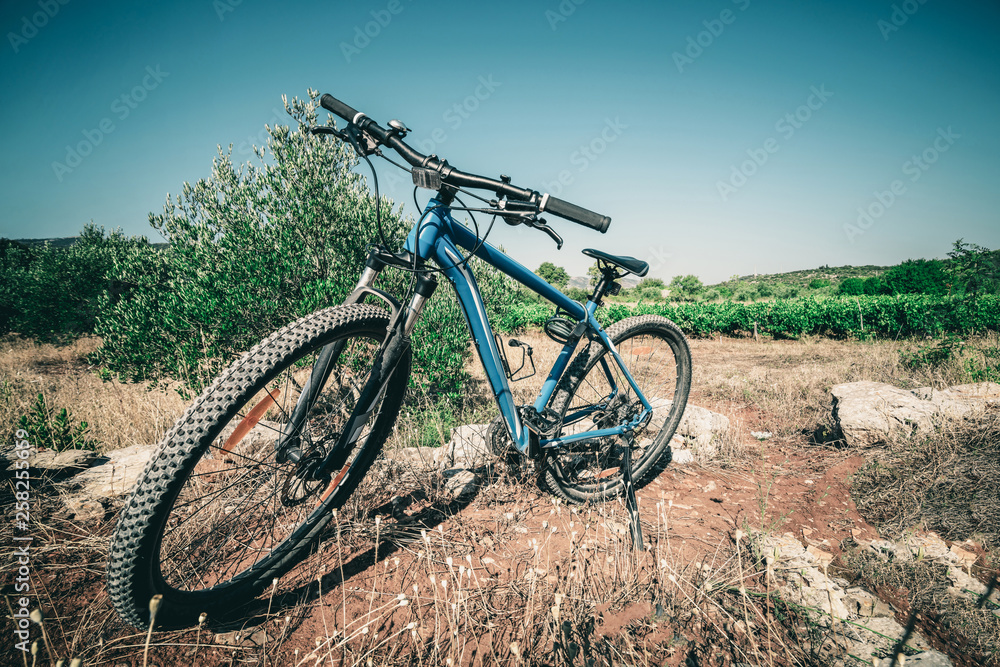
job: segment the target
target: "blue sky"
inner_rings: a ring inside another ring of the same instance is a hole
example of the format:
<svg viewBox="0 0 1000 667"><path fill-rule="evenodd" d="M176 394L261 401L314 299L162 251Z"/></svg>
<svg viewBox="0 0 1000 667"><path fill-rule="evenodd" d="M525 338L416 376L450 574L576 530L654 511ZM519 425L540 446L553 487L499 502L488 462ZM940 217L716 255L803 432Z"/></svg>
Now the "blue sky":
<svg viewBox="0 0 1000 667"><path fill-rule="evenodd" d="M909 257L942 257L956 238L1000 248L1000 8L997 3L937 0L812 2L728 0L653 3L567 0L459 3L406 0L265 3L261 0L84 3L80 0L5 1L0 11L3 103L0 119L9 133L0 163L0 237L74 236L88 221L134 234L153 234L146 218L185 182L208 176L218 143L249 160L249 143L261 142L264 123L282 122L281 94L304 96L307 87L330 93L381 121L399 117L412 129L411 140L432 150L465 171L511 175L516 182L612 216L606 236L554 218L549 220L568 241L560 253L543 234L501 225L491 238L532 269L549 260L580 276L590 262L578 250L593 247L647 259L659 278L692 273L711 283L741 273L786 271L828 264L892 264ZM400 184L388 192L412 211L410 188Z"/></svg>

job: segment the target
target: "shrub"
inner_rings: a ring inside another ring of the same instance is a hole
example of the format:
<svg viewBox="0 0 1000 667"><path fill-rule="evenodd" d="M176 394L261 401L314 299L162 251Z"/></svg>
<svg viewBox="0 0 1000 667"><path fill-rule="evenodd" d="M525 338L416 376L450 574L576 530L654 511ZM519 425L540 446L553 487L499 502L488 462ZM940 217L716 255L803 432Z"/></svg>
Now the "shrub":
<svg viewBox="0 0 1000 667"><path fill-rule="evenodd" d="M809 288L814 290L819 289L830 286L830 281L826 279L818 278L813 278L809 284Z"/></svg>
<svg viewBox="0 0 1000 667"><path fill-rule="evenodd" d="M889 292L895 294L944 294L948 292L949 279L940 261L919 259L908 260L888 270L883 278Z"/></svg>
<svg viewBox="0 0 1000 667"><path fill-rule="evenodd" d="M27 246L6 239L0 240L0 333L14 332L46 341L58 341L93 332L101 299L113 300L130 286L108 278L112 266L128 253L143 247L153 252L145 238L128 238L119 229L106 235L104 229L88 223L77 241L68 247L57 247L49 245Z"/></svg>
<svg viewBox="0 0 1000 667"><path fill-rule="evenodd" d="M266 145L255 150L259 163L235 166L230 152L219 151L210 175L194 184L184 183L181 195L168 199L162 214L150 215L150 224L171 242L162 253L131 252L114 264L115 278L136 285L124 299L102 298L96 332L105 339L96 359L120 374L133 379L178 377L196 389L216 374L221 366L283 324L317 309L341 303L357 281L370 243L376 242L376 201L363 178L352 170L359 162L351 149L339 142L313 136L306 130L317 123L317 93L310 91L308 99L286 101L286 109L298 125L269 127ZM468 352L468 336L454 293L442 284L413 333L415 381L447 393L459 391L463 361ZM515 300L517 291L513 281L474 260L490 315L495 318ZM409 226L389 199L381 199L382 225L390 243L398 242ZM387 268L377 286L402 297L410 283L409 274Z"/></svg>
<svg viewBox="0 0 1000 667"><path fill-rule="evenodd" d="M838 292L839 294L851 296L864 294L864 280L859 278L851 277L841 281L838 287Z"/></svg>
<svg viewBox="0 0 1000 667"><path fill-rule="evenodd" d="M889 294L891 293L891 289L884 279L876 276L864 280L863 287L863 293L867 295L876 295Z"/></svg>
<svg viewBox="0 0 1000 667"><path fill-rule="evenodd" d="M55 451L74 450L96 450L99 443L95 440L88 437L89 429L87 422L80 422L74 426L71 413L65 407L58 411L48 406L42 393L39 393L30 413L20 418L19 427L27 432L30 441L38 446L54 449Z"/></svg>

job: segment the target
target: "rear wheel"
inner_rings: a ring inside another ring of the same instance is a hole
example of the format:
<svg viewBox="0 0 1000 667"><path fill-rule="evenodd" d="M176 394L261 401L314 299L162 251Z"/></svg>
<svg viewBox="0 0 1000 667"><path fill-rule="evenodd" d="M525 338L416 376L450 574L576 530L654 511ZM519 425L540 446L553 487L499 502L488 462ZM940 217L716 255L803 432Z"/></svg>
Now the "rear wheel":
<svg viewBox="0 0 1000 667"><path fill-rule="evenodd" d="M549 491L571 502L596 501L619 495L624 491L622 471L624 448L630 446L633 482L637 488L654 479L671 460L669 443L682 417L691 384L691 356L684 335L675 324L660 316L646 315L626 319L608 328L607 332L629 373L653 408L652 415L630 436L602 436L573 443L547 456L542 481ZM599 342L593 342L579 354L567 370L549 405L563 419L562 436L615 427L641 414L644 408L608 349Z"/></svg>
<svg viewBox="0 0 1000 667"><path fill-rule="evenodd" d="M116 609L128 623L144 628L149 622L148 604L153 595L163 595L156 626L179 627L194 625L202 611L217 619L250 601L307 555L331 517L330 510L343 504L366 473L391 430L404 395L411 357L407 350L343 466L319 480L309 473L334 448L359 398L386 333L389 318L383 310L367 305L349 305L313 313L270 336L227 369L189 408L165 438L145 470L121 516L111 546L107 585ZM296 463L278 456L275 448L322 348L332 344L337 351L329 377L297 433L303 457Z"/></svg>

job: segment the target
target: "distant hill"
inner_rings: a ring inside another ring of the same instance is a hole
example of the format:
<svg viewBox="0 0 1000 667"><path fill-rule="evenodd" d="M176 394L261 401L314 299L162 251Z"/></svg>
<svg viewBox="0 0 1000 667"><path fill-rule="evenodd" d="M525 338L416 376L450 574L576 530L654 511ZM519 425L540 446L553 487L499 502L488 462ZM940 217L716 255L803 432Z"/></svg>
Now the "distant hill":
<svg viewBox="0 0 1000 667"><path fill-rule="evenodd" d="M836 284L847 278L866 278L881 275L893 267L889 266L878 266L872 265L856 266L846 265L837 267L822 266L817 268L801 270L775 274L763 274L738 276L740 281L749 282L782 283L802 287L807 286L813 279L826 279ZM719 285L731 282L726 280L715 285Z"/></svg>
<svg viewBox="0 0 1000 667"><path fill-rule="evenodd" d="M38 239L14 239L15 242L26 246L39 246L47 243L51 246L64 248L72 246L79 241L80 236L73 236L71 237L50 238ZM170 244L166 243L150 243L150 246L159 249L165 248Z"/></svg>
<svg viewBox="0 0 1000 667"><path fill-rule="evenodd" d="M75 236L71 237L54 238L38 239L14 239L14 241L26 246L33 246L42 245L47 243L54 247L69 247L73 245L79 240L80 236Z"/></svg>

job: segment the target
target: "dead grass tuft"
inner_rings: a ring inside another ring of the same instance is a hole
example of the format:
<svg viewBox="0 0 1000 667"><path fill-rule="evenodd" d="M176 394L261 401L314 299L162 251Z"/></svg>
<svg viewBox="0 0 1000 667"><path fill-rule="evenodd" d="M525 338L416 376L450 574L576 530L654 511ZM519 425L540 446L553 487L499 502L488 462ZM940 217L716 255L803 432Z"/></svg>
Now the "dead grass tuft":
<svg viewBox="0 0 1000 667"><path fill-rule="evenodd" d="M186 401L170 386L151 387L148 383L137 384L123 383L115 379L102 380L87 361L87 355L98 348L101 342L96 338L85 338L60 347L9 336L0 340L0 442L11 442L21 416L28 414L39 393L44 394L47 405L53 408L68 408L76 422L86 421L91 429L90 437L96 438L105 451L137 444L155 444L183 411Z"/></svg>
<svg viewBox="0 0 1000 667"><path fill-rule="evenodd" d="M945 423L931 436L907 440L898 438L883 449L866 453L873 460L858 472L854 480L853 495L860 512L885 535L894 538L910 527L921 525L953 541L974 540L991 550L1000 546L1000 410L990 410L973 420Z"/></svg>

